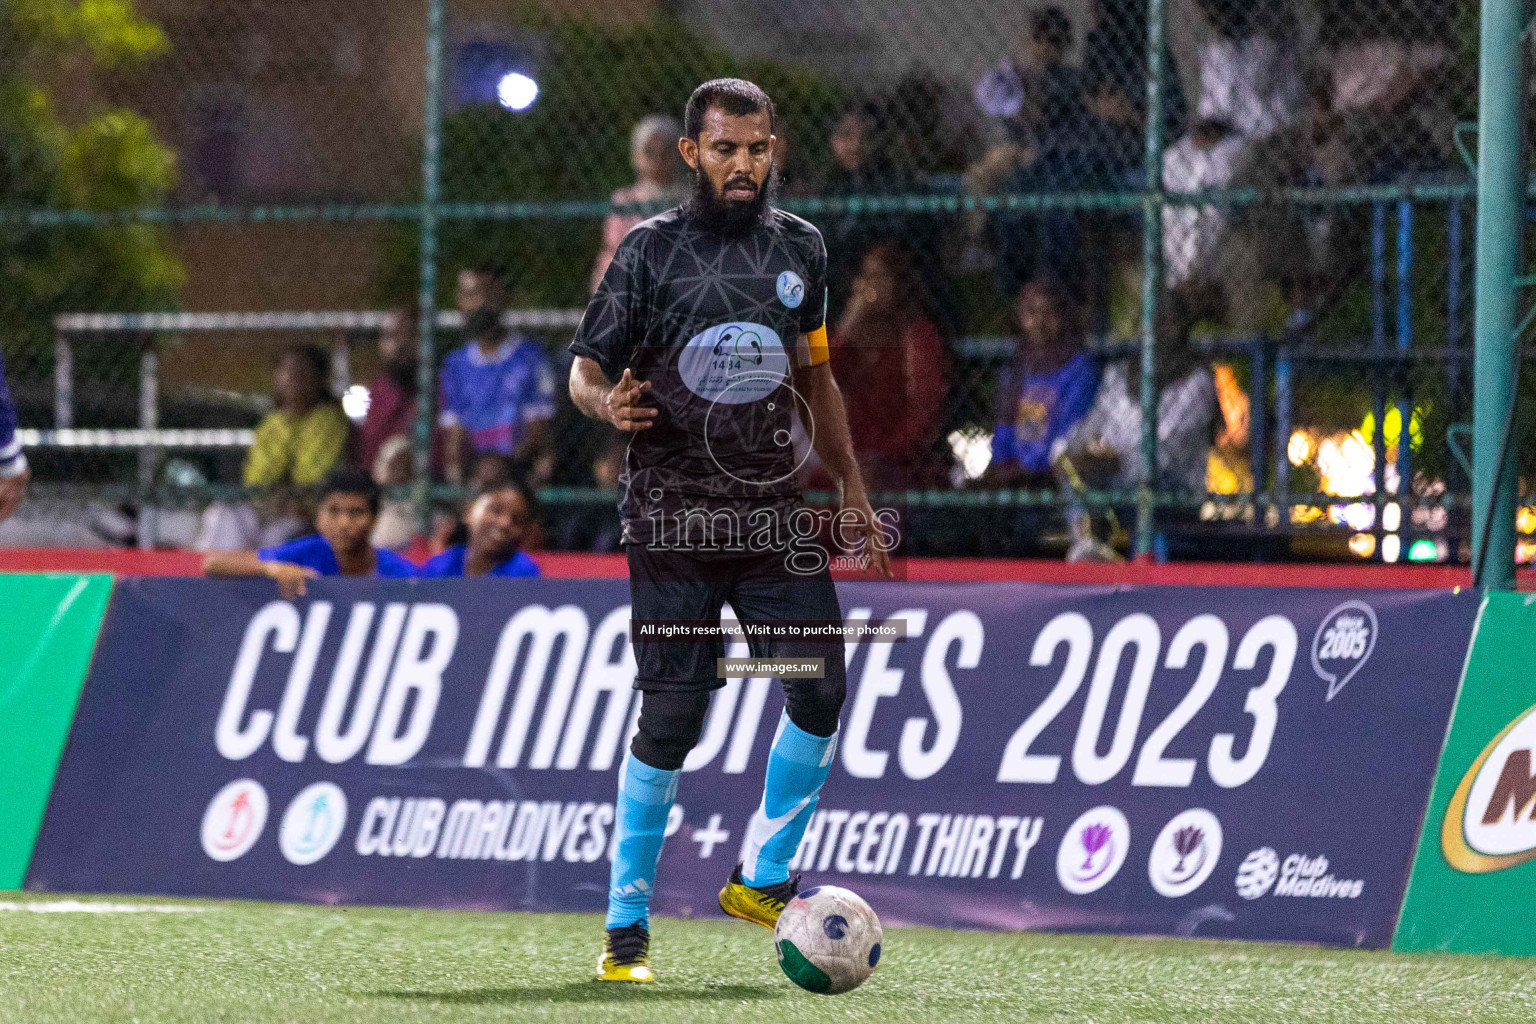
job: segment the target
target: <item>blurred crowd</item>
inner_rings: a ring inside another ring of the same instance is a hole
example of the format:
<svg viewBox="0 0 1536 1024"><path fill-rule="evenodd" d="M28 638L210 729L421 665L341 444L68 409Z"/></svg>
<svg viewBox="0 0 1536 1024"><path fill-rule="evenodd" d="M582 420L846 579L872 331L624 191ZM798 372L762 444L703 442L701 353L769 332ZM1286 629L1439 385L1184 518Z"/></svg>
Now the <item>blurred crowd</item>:
<svg viewBox="0 0 1536 1024"><path fill-rule="evenodd" d="M1030 210L979 207L966 218L914 211L815 215L829 248L828 317L835 373L844 390L855 448L874 489L1001 487L1132 490L1146 482L1139 454L1141 370L1136 350L1106 346L1116 274L1139 265L1141 228L1137 211L1081 204ZM1320 27L1304 33L1287 1L1196 0L1206 30L1189 67L1164 76L1161 186L1170 193L1379 183L1444 172L1453 119L1442 87L1454 61L1448 0L1411 0L1392 22L1375 17L1365 0L1319 0ZM973 84L971 118L985 138L962 175L924 174L904 158L912 131L905 96L867 96L849 104L830 122L827 167L805 167L784 124L777 158L783 196L981 196L1023 193L1134 193L1146 187L1145 0L1102 0L1086 35L1056 6L1032 11L1026 37ZM1234 368L1200 357L1190 338L1203 326L1242 335L1304 331L1363 273L1366 224L1358 207L1171 203L1162 213L1165 289L1155 330L1158 449L1156 487L1203 494L1217 463L1241 478L1248 431L1247 400ZM434 480L481 489L499 478L584 488L615 488L624 462L623 436L576 413L564 395L562 352L502 326L514 253L505 264L458 268L456 304L465 321L458 344L438 366L430 469ZM418 416L416 311L400 307L380 335L367 412L354 428L327 390L327 357L316 348L285 351L273 375L274 410L260 426L243 474L246 485L296 493L342 463L363 467L385 491L373 538L384 549L417 543L413 507L397 494L417 478L411 442ZM1012 317L1013 352L995 364L990 454L983 467L966 464L955 446L953 409L976 401L976 380L956 378L956 266L981 263ZM598 282L624 234L649 213L686 195L674 117L654 113L635 124L630 140L635 182L614 192L590 278ZM253 548L301 530L303 509L275 501L210 509L199 544L206 548ZM534 527L525 544L603 550L618 543L610 512L596 505ZM427 543L446 551L463 518L444 504ZM811 489L829 483L808 452L802 480Z"/></svg>

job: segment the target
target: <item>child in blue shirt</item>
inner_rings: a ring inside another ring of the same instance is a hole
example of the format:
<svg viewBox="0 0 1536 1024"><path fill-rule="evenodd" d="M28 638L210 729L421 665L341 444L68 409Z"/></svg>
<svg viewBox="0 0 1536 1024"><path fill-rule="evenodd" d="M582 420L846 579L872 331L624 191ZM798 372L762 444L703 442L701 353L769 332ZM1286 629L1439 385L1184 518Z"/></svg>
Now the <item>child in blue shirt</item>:
<svg viewBox="0 0 1536 1024"><path fill-rule="evenodd" d="M209 553L204 565L205 574L216 577L266 576L276 581L284 599L304 595L308 580L324 576L414 578L417 568L403 557L388 550L373 548L369 542L379 511L380 489L366 472L353 466L332 471L322 481L316 521L317 534L256 551L242 550Z"/></svg>
<svg viewBox="0 0 1536 1024"><path fill-rule="evenodd" d="M1075 305L1059 282L1052 278L1038 278L1023 286L1015 307L1021 329L1021 339L1012 364L1000 380L997 422L993 437L991 461L983 480L998 486L1051 486L1052 447L1092 408L1099 383L1101 365L1083 347L1083 340L1075 325Z"/></svg>
<svg viewBox="0 0 1536 1024"><path fill-rule="evenodd" d="M503 481L489 485L471 504L465 516L469 543L450 548L429 560L418 573L421 578L437 578L487 576L510 577L537 577L541 575L539 568L520 546L534 522L533 506L529 494L521 484L514 481Z"/></svg>

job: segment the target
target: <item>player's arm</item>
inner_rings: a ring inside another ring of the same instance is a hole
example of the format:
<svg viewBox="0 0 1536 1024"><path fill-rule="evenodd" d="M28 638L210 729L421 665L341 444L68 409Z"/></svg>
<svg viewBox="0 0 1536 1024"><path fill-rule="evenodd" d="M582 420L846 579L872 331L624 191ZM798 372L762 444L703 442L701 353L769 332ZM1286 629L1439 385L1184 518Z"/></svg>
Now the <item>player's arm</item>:
<svg viewBox="0 0 1536 1024"><path fill-rule="evenodd" d="M573 360L568 389L573 402L585 416L608 422L622 431L637 432L653 425L658 412L656 408L642 404L651 387L650 381L636 381L627 367L617 384L610 384L597 360L578 355Z"/></svg>
<svg viewBox="0 0 1536 1024"><path fill-rule="evenodd" d="M205 558L203 569L206 576L218 578L245 577L267 577L273 579L278 585L281 595L286 599L305 595L307 581L318 577L318 573L307 567L279 561L261 560L257 552L248 550L210 552Z"/></svg>
<svg viewBox="0 0 1536 1024"><path fill-rule="evenodd" d="M891 576L889 553L885 546L854 452L843 399L826 356L825 330L817 330L819 337L802 335L800 339L801 351L809 353L809 364L797 368L796 379L809 411L814 449L839 486L841 510L855 515L854 529L865 537L872 567L883 576Z"/></svg>

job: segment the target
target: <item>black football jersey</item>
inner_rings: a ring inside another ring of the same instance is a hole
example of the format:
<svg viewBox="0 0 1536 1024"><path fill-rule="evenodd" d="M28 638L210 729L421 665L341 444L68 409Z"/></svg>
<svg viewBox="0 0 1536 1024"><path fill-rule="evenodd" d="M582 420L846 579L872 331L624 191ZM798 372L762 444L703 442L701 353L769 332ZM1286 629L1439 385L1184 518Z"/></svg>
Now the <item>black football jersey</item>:
<svg viewBox="0 0 1536 1024"><path fill-rule="evenodd" d="M824 326L826 250L818 229L799 217L773 209L745 236L727 238L705 231L681 206L641 223L627 234L586 310L570 350L598 362L610 380L617 381L627 367L635 379L652 382L647 402L660 410L652 428L632 434L620 480L620 507L627 543L660 544L658 528L675 537L676 524L691 511L716 517L716 535L730 517L745 529L752 511L768 508L787 515L800 501L792 436L797 407L808 431L812 425L793 387L793 368L811 357L798 338Z"/></svg>

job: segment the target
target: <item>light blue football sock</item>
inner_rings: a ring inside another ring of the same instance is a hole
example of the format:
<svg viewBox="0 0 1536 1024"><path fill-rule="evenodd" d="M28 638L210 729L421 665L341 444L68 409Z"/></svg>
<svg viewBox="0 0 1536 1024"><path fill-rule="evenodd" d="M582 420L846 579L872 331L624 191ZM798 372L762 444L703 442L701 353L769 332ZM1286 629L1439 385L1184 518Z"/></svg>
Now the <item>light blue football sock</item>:
<svg viewBox="0 0 1536 1024"><path fill-rule="evenodd" d="M608 907L605 928L622 927L639 923L648 926L648 907L669 813L674 800L680 771L659 769L646 764L629 752L623 763L616 806L616 847L611 869Z"/></svg>
<svg viewBox="0 0 1536 1024"><path fill-rule="evenodd" d="M837 736L821 737L808 733L791 722L786 713L781 716L778 733L770 750L762 804L749 823L743 850L742 878L749 886L764 887L784 882L789 878L788 868L817 804L820 790L828 776L836 746Z"/></svg>

